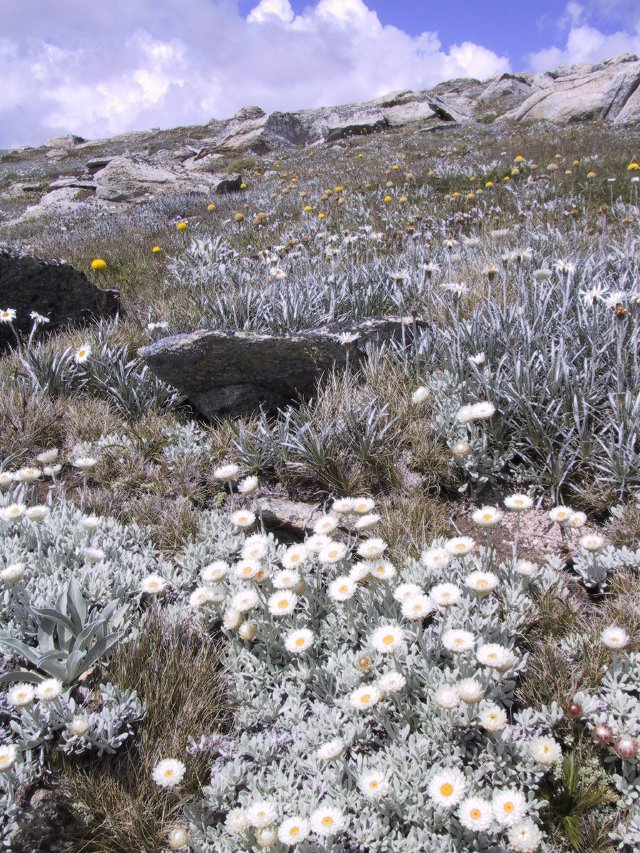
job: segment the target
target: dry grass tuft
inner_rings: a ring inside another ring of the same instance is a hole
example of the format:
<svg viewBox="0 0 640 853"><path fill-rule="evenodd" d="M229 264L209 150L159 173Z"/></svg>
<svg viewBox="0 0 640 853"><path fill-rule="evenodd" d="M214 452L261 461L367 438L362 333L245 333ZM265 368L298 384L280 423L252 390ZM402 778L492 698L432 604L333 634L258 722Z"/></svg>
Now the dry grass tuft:
<svg viewBox="0 0 640 853"><path fill-rule="evenodd" d="M191 625L155 613L150 616L138 638L118 648L109 666L109 679L123 688L135 688L147 706L147 715L133 743L114 756L84 761L66 760L60 789L86 818L82 836L72 839L74 853L129 853L133 851L156 851L164 847L168 830L181 814L180 796L174 791L159 788L152 780L151 773L156 763L163 758L173 757L183 759L189 738L208 738L227 725L229 712L220 666L220 644ZM179 792L184 800L196 796L208 779L212 755L207 749L188 754L187 770Z"/></svg>

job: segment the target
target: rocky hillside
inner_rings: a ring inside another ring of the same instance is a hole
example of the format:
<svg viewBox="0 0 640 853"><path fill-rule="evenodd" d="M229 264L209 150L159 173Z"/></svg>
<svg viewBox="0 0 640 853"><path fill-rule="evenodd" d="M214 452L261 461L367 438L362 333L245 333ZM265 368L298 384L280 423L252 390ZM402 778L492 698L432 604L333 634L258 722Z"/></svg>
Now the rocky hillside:
<svg viewBox="0 0 640 853"><path fill-rule="evenodd" d="M244 107L231 120L212 120L205 125L125 134L109 139L87 141L77 136L55 137L39 148L24 147L0 154L0 221L13 222L48 216L52 211L77 210L78 205L92 198L102 208L148 199L167 192L222 192L239 188L239 174L231 181L217 169L224 161L250 153L259 155L292 147L331 144L349 136L382 132L409 126L421 134L473 123L554 121L562 123L595 120L623 124L640 121L640 60L634 55L625 55L593 65L582 64L538 74L527 73L507 74L482 82L471 78L443 82L430 91L394 93L368 102L287 113L277 112L266 114L258 106Z"/></svg>

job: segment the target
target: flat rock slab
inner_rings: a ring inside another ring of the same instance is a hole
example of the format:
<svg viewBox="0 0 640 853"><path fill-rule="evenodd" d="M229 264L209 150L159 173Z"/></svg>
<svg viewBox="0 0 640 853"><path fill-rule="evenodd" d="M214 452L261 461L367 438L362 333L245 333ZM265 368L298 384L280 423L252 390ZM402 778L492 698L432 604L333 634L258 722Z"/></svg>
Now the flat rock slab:
<svg viewBox="0 0 640 853"><path fill-rule="evenodd" d="M33 311L49 318L50 322L45 328L52 330L67 326L85 325L100 318L113 318L120 310L120 296L118 291L98 288L89 281L84 273L65 263L53 260L45 261L7 249L0 248L0 309L15 309L16 319L13 325L21 334L28 334L33 325L29 314ZM8 323L1 323L0 328L0 351L16 344L15 338Z"/></svg>
<svg viewBox="0 0 640 853"><path fill-rule="evenodd" d="M358 334L358 339L349 346L349 358L354 365L366 356L366 345L401 339L403 320L397 317L364 321L347 327L325 327L287 336L277 336L218 330L200 330L163 339L140 349L139 354L159 378L179 389L199 412L209 419L225 415L251 414L261 408L271 412L301 397L306 399L315 393L318 379L335 367L345 368L348 349L341 343L340 336L343 332Z"/></svg>

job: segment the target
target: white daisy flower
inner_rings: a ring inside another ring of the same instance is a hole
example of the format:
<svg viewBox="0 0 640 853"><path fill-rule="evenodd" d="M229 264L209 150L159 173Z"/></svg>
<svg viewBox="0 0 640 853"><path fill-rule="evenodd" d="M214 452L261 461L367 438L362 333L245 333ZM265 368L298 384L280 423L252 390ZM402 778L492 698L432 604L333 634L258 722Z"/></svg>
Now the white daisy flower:
<svg viewBox="0 0 640 853"><path fill-rule="evenodd" d="M95 457L80 457L71 460L72 466L77 468L83 471L89 471L97 465L98 461Z"/></svg>
<svg viewBox="0 0 640 853"><path fill-rule="evenodd" d="M604 538L596 534L587 534L589 535L582 536L579 541L580 546L585 550L589 552L596 552L602 550L606 545Z"/></svg>
<svg viewBox="0 0 640 853"><path fill-rule="evenodd" d="M287 569L292 569L305 563L308 557L308 553L307 549L304 545L298 544L289 547L283 556L282 561L282 565Z"/></svg>
<svg viewBox="0 0 640 853"><path fill-rule="evenodd" d="M21 520L25 514L26 510L26 505L19 503L14 503L0 509L0 519L8 522Z"/></svg>
<svg viewBox="0 0 640 853"><path fill-rule="evenodd" d="M342 831L346 825L346 820L343 814L339 809L329 806L321 806L312 813L309 821L311 830L318 835L322 837L329 837Z"/></svg>
<svg viewBox="0 0 640 853"><path fill-rule="evenodd" d="M249 537L241 549L241 555L242 559L260 561L267 553L268 547L267 542L263 540L263 537L259 537L256 541L253 537Z"/></svg>
<svg viewBox="0 0 640 853"><path fill-rule="evenodd" d="M371 576L380 580L389 580L396 575L396 569L390 561L386 560L380 560L376 561L369 561L369 573Z"/></svg>
<svg viewBox="0 0 640 853"><path fill-rule="evenodd" d="M465 581L465 586L474 593L480 596L484 596L492 592L498 585L499 581L497 576L491 572L475 571L468 575Z"/></svg>
<svg viewBox="0 0 640 853"><path fill-rule="evenodd" d="M90 728L90 722L89 718L83 715L75 715L65 728L75 737L84 737L88 732Z"/></svg>
<svg viewBox="0 0 640 853"><path fill-rule="evenodd" d="M240 472L240 467L234 463L228 463L214 469L213 475L216 480L227 482L235 481L238 477Z"/></svg>
<svg viewBox="0 0 640 853"><path fill-rule="evenodd" d="M355 511L355 499L351 497L339 499L334 500L332 507L332 511L342 515L349 515Z"/></svg>
<svg viewBox="0 0 640 853"><path fill-rule="evenodd" d="M105 557L105 553L102 549L94 548L86 548L83 550L83 554L86 561L91 564L96 564L104 561Z"/></svg>
<svg viewBox="0 0 640 853"><path fill-rule="evenodd" d="M286 846L293 846L303 841L308 837L310 829L308 821L298 816L285 819L278 829L277 837L280 842Z"/></svg>
<svg viewBox="0 0 640 853"><path fill-rule="evenodd" d="M316 756L323 761L329 761L334 760L339 757L344 753L346 746L345 742L341 739L337 738L329 741L317 749Z"/></svg>
<svg viewBox="0 0 640 853"><path fill-rule="evenodd" d="M508 839L510 845L516 853L533 853L538 850L542 841L542 835L539 829L532 820L527 819L509 828Z"/></svg>
<svg viewBox="0 0 640 853"><path fill-rule="evenodd" d="M434 611L434 605L430 597L424 594L420 594L409 597L402 605L401 611L403 616L408 619L423 619Z"/></svg>
<svg viewBox="0 0 640 853"><path fill-rule="evenodd" d="M513 652L507 648L499 644L491 643L493 644L485 644L479 647L476 652L476 657L479 663L490 668L503 672L513 667L516 663L517 659Z"/></svg>
<svg viewBox="0 0 640 853"><path fill-rule="evenodd" d="M498 705L494 704L487 704L480 710L479 717L479 725L487 731L492 732L500 731L506 727L507 723L507 716L505 710Z"/></svg>
<svg viewBox="0 0 640 853"><path fill-rule="evenodd" d="M394 599L400 603L403 603L413 596L422 595L424 594L423 589L418 585L411 583L404 583L397 586L393 592Z"/></svg>
<svg viewBox="0 0 640 853"><path fill-rule="evenodd" d="M455 557L461 557L470 553L473 549L475 545L475 541L471 537L462 536L449 539L445 544L445 548L449 554Z"/></svg>
<svg viewBox="0 0 640 853"><path fill-rule="evenodd" d="M285 636L285 647L291 654L298 654L306 651L314 644L314 635L311 630L302 628L292 631Z"/></svg>
<svg viewBox="0 0 640 853"><path fill-rule="evenodd" d="M562 750L560 745L552 737L538 737L529 742L529 754L537 763L546 766L550 766L559 762L562 760Z"/></svg>
<svg viewBox="0 0 640 853"><path fill-rule="evenodd" d="M629 644L630 640L629 634L623 629L613 625L610 625L601 632L600 636L602 644L608 648L614 650L622 650Z"/></svg>
<svg viewBox="0 0 640 853"><path fill-rule="evenodd" d="M382 693L380 688L375 684L370 684L359 687L349 695L349 703L352 708L359 710L367 710L377 704L382 699Z"/></svg>
<svg viewBox="0 0 640 853"><path fill-rule="evenodd" d="M371 513L375 506L375 502L372 498L364 497L353 498L353 512L361 516Z"/></svg>
<svg viewBox="0 0 640 853"><path fill-rule="evenodd" d="M456 768L450 768L437 772L431 779L428 785L428 795L437 805L446 808L453 808L459 804L462 799L467 788L466 780L461 771Z"/></svg>
<svg viewBox="0 0 640 853"><path fill-rule="evenodd" d="M277 814L275 805L269 801L256 801L248 806L246 810L248 824L254 827L260 827L267 826L275 822Z"/></svg>
<svg viewBox="0 0 640 853"><path fill-rule="evenodd" d="M189 598L190 607L198 608L203 607L213 603L212 594L212 587L200 586L195 589L191 594Z"/></svg>
<svg viewBox="0 0 640 853"><path fill-rule="evenodd" d="M237 808L229 812L226 819L225 824L227 831L234 835L242 835L249 825L247 813L244 809Z"/></svg>
<svg viewBox="0 0 640 853"><path fill-rule="evenodd" d="M434 586L429 592L429 596L436 605L440 607L448 607L453 605L460 601L462 594L461 589L454 584L450 583L443 583Z"/></svg>
<svg viewBox="0 0 640 853"><path fill-rule="evenodd" d="M230 518L232 524L240 529L246 529L251 527L255 523L256 517L253 512L246 510L240 510L233 513Z"/></svg>
<svg viewBox="0 0 640 853"><path fill-rule="evenodd" d="M349 577L356 582L363 580L370 575L370 562L359 562L353 564L349 572Z"/></svg>
<svg viewBox="0 0 640 853"><path fill-rule="evenodd" d="M298 601L297 594L289 590L284 590L276 592L269 597L268 602L268 607L271 614L275 616L283 616L291 614L294 610Z"/></svg>
<svg viewBox="0 0 640 853"><path fill-rule="evenodd" d="M367 800L376 801L385 797L389 792L389 784L388 779L383 772L374 770L363 773L358 780L358 786Z"/></svg>
<svg viewBox="0 0 640 853"><path fill-rule="evenodd" d="M376 629L372 634L369 640L371 646L379 652L385 654L394 652L404 642L405 636L403 629L394 625L383 625Z"/></svg>
<svg viewBox="0 0 640 853"><path fill-rule="evenodd" d="M61 681L55 678L48 678L40 682L35 689L35 694L36 698L45 701L52 701L58 698L63 693L63 685Z"/></svg>
<svg viewBox="0 0 640 853"><path fill-rule="evenodd" d="M234 573L237 578L244 580L254 579L261 567L258 561L252 558L246 558L238 562L234 567Z"/></svg>
<svg viewBox="0 0 640 853"><path fill-rule="evenodd" d="M10 485L14 482L14 476L12 472L6 471L0 471L0 488L4 488Z"/></svg>
<svg viewBox="0 0 640 853"><path fill-rule="evenodd" d="M337 529L339 522L338 517L333 515L326 515L317 519L313 527L314 533L324 535L329 535Z"/></svg>
<svg viewBox="0 0 640 853"><path fill-rule="evenodd" d="M85 516L79 520L78 525L81 529L87 532L95 532L101 524L101 519L96 516Z"/></svg>
<svg viewBox="0 0 640 853"><path fill-rule="evenodd" d="M521 821L525 816L527 809L527 801L523 793L516 789L505 789L503 790L495 791L492 798L492 802L495 819L502 827L509 827Z"/></svg>
<svg viewBox="0 0 640 853"><path fill-rule="evenodd" d="M50 513L49 507L45 505L35 505L26 509L26 517L35 523L43 523Z"/></svg>
<svg viewBox="0 0 640 853"><path fill-rule="evenodd" d="M203 568L200 573L203 581L207 584L216 583L224 579L228 575L230 568L228 564L222 560L218 560L211 563Z"/></svg>
<svg viewBox="0 0 640 853"><path fill-rule="evenodd" d="M7 702L14 707L22 707L28 705L33 701L35 694L34 688L31 684L23 683L19 683L11 688L7 694Z"/></svg>
<svg viewBox="0 0 640 853"><path fill-rule="evenodd" d="M156 784L162 787L172 787L178 785L182 780L186 771L185 764L176 759L164 759L157 763L152 772L152 777Z"/></svg>
<svg viewBox="0 0 640 853"><path fill-rule="evenodd" d="M152 595L162 593L166 588L167 584L164 578L157 574L151 574L142 579L140 584L140 588L143 593Z"/></svg>
<svg viewBox="0 0 640 853"><path fill-rule="evenodd" d="M54 477L61 472L62 466L60 463L58 463L51 466L47 466L43 467L43 475L50 477Z"/></svg>
<svg viewBox="0 0 640 853"><path fill-rule="evenodd" d="M516 564L514 568L515 573L523 577L534 577L539 571L539 567L535 563L524 560L519 560Z"/></svg>
<svg viewBox="0 0 640 853"><path fill-rule="evenodd" d="M528 496L520 493L509 496L503 500L506 508L514 512L522 512L531 509L533 505L533 500Z"/></svg>
<svg viewBox="0 0 640 853"><path fill-rule="evenodd" d="M18 482L34 482L39 479L42 475L41 469L33 467L23 467L14 472L14 480Z"/></svg>
<svg viewBox="0 0 640 853"><path fill-rule="evenodd" d="M257 606L259 602L258 596L255 590L251 588L240 589L231 599L230 604L232 609L242 613L248 612Z"/></svg>
<svg viewBox="0 0 640 853"><path fill-rule="evenodd" d="M17 760L17 751L16 747L10 744L0 744L0 772L2 772L10 769Z"/></svg>
<svg viewBox="0 0 640 853"><path fill-rule="evenodd" d="M256 492L259 484L258 477L253 475L251 476L247 476L238 483L238 492L246 496L250 495Z"/></svg>
<svg viewBox="0 0 640 853"><path fill-rule="evenodd" d="M357 551L358 555L367 560L375 560L381 557L388 546L386 542L379 538L373 538L359 544Z"/></svg>
<svg viewBox="0 0 640 853"><path fill-rule="evenodd" d="M386 694L390 694L398 692L406 686L406 679L402 674L396 671L388 671L381 676L377 682L381 690Z"/></svg>
<svg viewBox="0 0 640 853"><path fill-rule="evenodd" d="M492 826L494 818L492 806L491 802L480 797L469 797L462 801L458 809L458 818L463 826L471 831L480 832L486 832Z"/></svg>
<svg viewBox="0 0 640 853"><path fill-rule="evenodd" d="M459 703L460 699L456 686L451 685L441 685L434 694L433 698L435 703L441 708L448 710L456 708Z"/></svg>
<svg viewBox="0 0 640 853"><path fill-rule="evenodd" d="M339 576L332 581L328 588L328 595L332 600L340 602L351 599L357 590L357 582L349 576Z"/></svg>
<svg viewBox="0 0 640 853"><path fill-rule="evenodd" d="M345 556L347 552L347 548L345 544L341 542L331 542L331 543L323 547L318 555L318 559L321 563L333 565L341 561Z"/></svg>
<svg viewBox="0 0 640 853"><path fill-rule="evenodd" d="M471 451L471 446L467 440L459 440L453 444L451 449L454 456L460 459L463 459L470 455Z"/></svg>
<svg viewBox="0 0 640 853"><path fill-rule="evenodd" d="M372 529L380 522L381 518L379 514L373 513L368 513L360 517L355 521L354 528L359 531L363 531Z"/></svg>
<svg viewBox="0 0 640 853"><path fill-rule="evenodd" d="M480 526L490 528L494 527L499 523L503 516L502 512L495 507L489 506L483 506L482 508L475 510L472 514L472 518L473 522Z"/></svg>
<svg viewBox="0 0 640 853"><path fill-rule="evenodd" d="M469 678L459 681L456 686L460 699L467 704L474 704L480 701L483 697L485 693L485 690L479 681L473 678Z"/></svg>
<svg viewBox="0 0 640 853"><path fill-rule="evenodd" d="M74 361L79 364L86 362L90 358L92 354L92 348L88 343L84 343L81 347L76 350L74 356Z"/></svg>
<svg viewBox="0 0 640 853"><path fill-rule="evenodd" d="M567 523L574 511L570 507L562 506L557 506L550 510L548 514L550 519L555 522L562 524Z"/></svg>
<svg viewBox="0 0 640 853"><path fill-rule="evenodd" d="M470 650L474 647L475 641L474 635L469 631L461 629L450 629L443 634L442 639L443 646L448 650L457 653L462 653Z"/></svg>
<svg viewBox="0 0 640 853"><path fill-rule="evenodd" d="M580 511L576 511L571 514L567 522L568 526L577 529L583 527L587 521L587 517L585 513Z"/></svg>
<svg viewBox="0 0 640 853"><path fill-rule="evenodd" d="M331 540L328 535L315 533L307 539L305 543L306 547L315 553L319 553L326 545L330 544Z"/></svg>

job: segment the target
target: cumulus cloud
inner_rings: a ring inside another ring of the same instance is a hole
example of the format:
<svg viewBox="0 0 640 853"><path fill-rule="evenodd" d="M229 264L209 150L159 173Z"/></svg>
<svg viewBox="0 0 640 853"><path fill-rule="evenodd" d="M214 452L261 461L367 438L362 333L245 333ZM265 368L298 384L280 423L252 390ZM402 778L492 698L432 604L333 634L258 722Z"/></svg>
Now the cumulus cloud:
<svg viewBox="0 0 640 853"><path fill-rule="evenodd" d="M529 55L529 62L534 71L542 71L561 64L594 63L603 59L627 53L640 55L640 8L637 4L637 0L605 0L589 0L585 4L573 1L567 4L559 23L566 33L564 47L552 46ZM611 22L627 24L624 28L608 32L594 24L594 20L600 20L604 16Z"/></svg>
<svg viewBox="0 0 640 853"><path fill-rule="evenodd" d="M245 18L239 13L237 0L131 0L112 0L108 3L64 0L0 0L2 31L0 38L0 147L38 143L54 134L75 133L94 139L130 130L204 122L213 117L227 117L246 104L258 104L268 111L294 109L369 99L401 88L425 89L447 78L469 76L484 78L510 70L507 58L471 41L444 48L436 33L426 32L414 37L393 26L384 26L363 0L318 0L296 16L288 0L259 0Z"/></svg>

